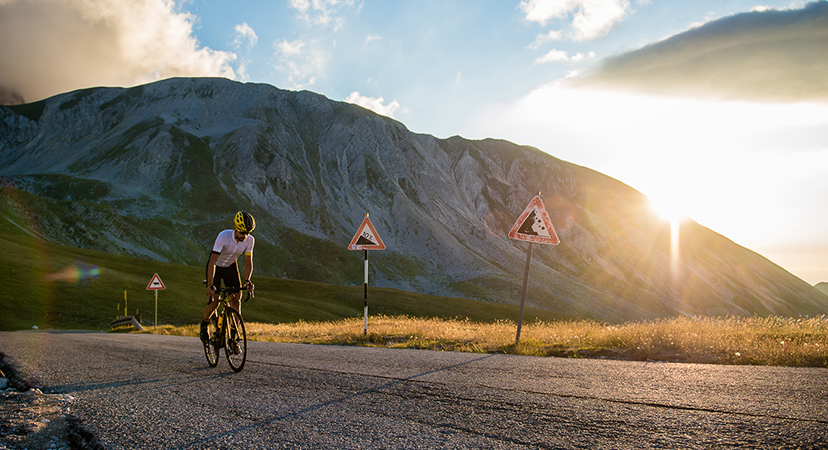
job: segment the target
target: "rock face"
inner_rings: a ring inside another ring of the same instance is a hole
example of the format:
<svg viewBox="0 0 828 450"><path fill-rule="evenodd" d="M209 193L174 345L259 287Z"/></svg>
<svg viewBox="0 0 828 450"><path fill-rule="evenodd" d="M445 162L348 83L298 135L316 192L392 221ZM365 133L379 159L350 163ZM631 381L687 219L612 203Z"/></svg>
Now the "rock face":
<svg viewBox="0 0 828 450"><path fill-rule="evenodd" d="M362 284L362 255L346 248L367 212L388 250L371 253L371 284L427 293L469 297L495 302L518 303L528 243L507 239L507 231L539 190L561 242L558 246L535 245L526 304L574 316L611 320L650 318L687 314L823 314L828 307L828 298L816 289L758 255L692 222L682 223L679 260L671 264L670 226L651 214L645 197L630 187L594 171L556 159L540 150L497 140L439 139L409 132L403 124L351 104L333 101L313 93L284 91L268 85L239 83L223 79L173 79L131 88L98 88L65 93L37 103L0 107L0 174L3 178L2 230L33 234L68 245L201 266L218 231L230 226L233 212L244 208L257 218L256 272L260 274L340 284Z"/></svg>

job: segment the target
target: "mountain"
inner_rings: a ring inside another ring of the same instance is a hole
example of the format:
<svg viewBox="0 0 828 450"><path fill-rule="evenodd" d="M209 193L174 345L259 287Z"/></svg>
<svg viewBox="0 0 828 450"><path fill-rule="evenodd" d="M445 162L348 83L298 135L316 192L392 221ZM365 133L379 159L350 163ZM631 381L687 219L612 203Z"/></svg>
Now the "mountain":
<svg viewBox="0 0 828 450"><path fill-rule="evenodd" d="M230 226L233 212L243 208L257 217L255 273L336 284L362 284L362 254L346 248L366 213L388 249L370 252L370 285L513 304L519 302L528 245L505 236L519 215L538 191L561 241L559 246L534 245L526 305L567 315L613 321L691 314L710 315L824 314L828 301L818 290L757 254L693 222L682 223L677 271L671 262L670 226L651 213L645 196L622 183L587 168L567 163L539 150L500 140L441 139L411 132L402 124L352 104L333 101L315 93L284 91L269 85L233 82L229 80L181 78L129 88L93 88L61 94L39 102L0 107L0 174L3 186L0 229L32 234L56 243L171 262L202 266L216 233Z"/></svg>
<svg viewBox="0 0 828 450"><path fill-rule="evenodd" d="M828 295L828 282L821 282L816 285L815 286L816 289L825 294Z"/></svg>

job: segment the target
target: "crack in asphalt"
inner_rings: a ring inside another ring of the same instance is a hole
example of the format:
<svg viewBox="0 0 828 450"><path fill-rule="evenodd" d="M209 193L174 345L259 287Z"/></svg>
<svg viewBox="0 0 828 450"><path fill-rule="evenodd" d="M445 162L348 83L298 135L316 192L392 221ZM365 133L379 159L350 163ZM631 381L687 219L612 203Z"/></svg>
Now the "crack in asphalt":
<svg viewBox="0 0 828 450"><path fill-rule="evenodd" d="M213 441L219 438L231 435L235 433L250 430L322 409L331 405L337 404L369 394L379 392L383 389L393 386L412 381L416 378L472 363L489 358L495 355L487 355L482 357L404 378L394 377L369 375L350 372L293 366L282 364L247 360L248 363L260 364L321 372L363 376L382 379L388 379L394 381L372 388L356 392L352 394L287 413L265 420L256 422L246 426L239 427L196 440L183 445L178 448L191 448L197 445Z"/></svg>
<svg viewBox="0 0 828 450"><path fill-rule="evenodd" d="M828 420L812 418L803 418L778 415L754 413L721 409L679 405L655 402L628 400L591 396L519 389L476 383L476 386L497 390L523 393L581 400L590 400L618 404L623 404L637 406L643 406L673 410L690 411L731 415L756 418L763 418L808 423L828 424ZM404 378L384 375L376 375L297 366L257 361L256 363L297 369L312 370L320 372L366 376L375 378L395 380L402 382L411 382L447 385L447 384L434 381L427 381L415 380L417 378L483 360L495 356L495 353L490 355Z"/></svg>
<svg viewBox="0 0 828 450"><path fill-rule="evenodd" d="M192 448L236 433L263 427L285 420L301 416L337 404L375 393L398 396L402 398L412 398L389 392L387 389L407 383L416 383L449 386L449 384L436 381L419 380L419 378L484 360L496 356L493 354L405 377L370 374L338 370L325 369L251 360L247 363L259 364L326 373L353 375L390 381L381 385L293 411L265 420L254 421L248 425L218 433L184 444L179 448ZM770 414L760 414L712 408L676 405L656 402L625 400L599 397L509 388L476 383L475 386L496 390L579 400L585 400L663 409L770 419L808 423L827 424L827 420L790 417ZM543 448L557 448L557 446L540 442L515 439L454 424L429 422L410 417L392 416L380 413L384 416L421 424L434 428L450 430L515 445ZM452 398L464 402L480 403L480 399L454 395ZM420 392L418 396L443 397L427 392ZM499 404L500 409L511 409L526 410L518 407L506 408Z"/></svg>

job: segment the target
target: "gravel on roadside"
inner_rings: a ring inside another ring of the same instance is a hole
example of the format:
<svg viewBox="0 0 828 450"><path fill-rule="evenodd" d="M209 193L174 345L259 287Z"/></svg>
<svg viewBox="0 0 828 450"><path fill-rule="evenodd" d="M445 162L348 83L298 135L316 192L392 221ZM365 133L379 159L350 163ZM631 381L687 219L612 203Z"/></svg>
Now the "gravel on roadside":
<svg viewBox="0 0 828 450"><path fill-rule="evenodd" d="M74 398L67 394L48 394L27 382L7 360L4 354L0 352L0 450L79 449L92 449L97 450L103 448L94 437L80 426L79 422L71 413L71 408Z"/></svg>

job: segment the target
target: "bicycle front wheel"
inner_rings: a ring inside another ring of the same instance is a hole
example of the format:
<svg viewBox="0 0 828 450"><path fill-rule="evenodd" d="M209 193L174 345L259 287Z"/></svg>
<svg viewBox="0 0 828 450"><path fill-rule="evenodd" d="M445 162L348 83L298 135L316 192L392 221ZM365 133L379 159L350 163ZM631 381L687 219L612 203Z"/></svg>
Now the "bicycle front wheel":
<svg viewBox="0 0 828 450"><path fill-rule="evenodd" d="M224 327L226 340L225 352L228 362L234 372L238 372L242 370L246 361L247 347L246 333L244 323L241 316L235 308L226 307L226 314L227 322Z"/></svg>
<svg viewBox="0 0 828 450"><path fill-rule="evenodd" d="M207 327L208 335L208 340L203 343L206 358L210 367L216 367L219 360L219 346L220 336L214 316L209 322Z"/></svg>

